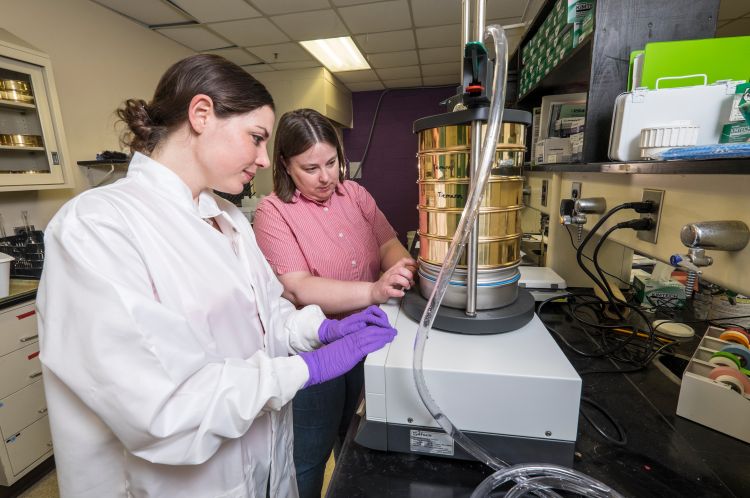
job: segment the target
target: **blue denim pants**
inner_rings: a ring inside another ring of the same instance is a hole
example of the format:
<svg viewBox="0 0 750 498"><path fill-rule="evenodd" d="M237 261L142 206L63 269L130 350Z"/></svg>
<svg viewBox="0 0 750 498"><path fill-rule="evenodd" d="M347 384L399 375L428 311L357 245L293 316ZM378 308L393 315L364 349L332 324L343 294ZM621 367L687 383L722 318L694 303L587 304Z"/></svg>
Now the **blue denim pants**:
<svg viewBox="0 0 750 498"><path fill-rule="evenodd" d="M294 460L300 498L320 498L326 463L332 450L338 451L343 440L361 395L363 384L363 362L344 375L321 384L312 386L298 392L293 400L294 440Z"/></svg>

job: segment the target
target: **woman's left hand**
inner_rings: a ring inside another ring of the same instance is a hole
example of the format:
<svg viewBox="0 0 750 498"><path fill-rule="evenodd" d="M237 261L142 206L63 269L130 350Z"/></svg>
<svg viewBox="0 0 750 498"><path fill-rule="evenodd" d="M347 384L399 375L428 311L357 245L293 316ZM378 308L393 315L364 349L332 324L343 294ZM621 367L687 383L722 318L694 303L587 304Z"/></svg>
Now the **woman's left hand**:
<svg viewBox="0 0 750 498"><path fill-rule="evenodd" d="M414 273L417 268L417 262L411 258L401 258L397 263L383 273L377 282L372 283L371 292L372 302L377 304L384 303L393 297L403 297L406 290L410 289L414 284Z"/></svg>

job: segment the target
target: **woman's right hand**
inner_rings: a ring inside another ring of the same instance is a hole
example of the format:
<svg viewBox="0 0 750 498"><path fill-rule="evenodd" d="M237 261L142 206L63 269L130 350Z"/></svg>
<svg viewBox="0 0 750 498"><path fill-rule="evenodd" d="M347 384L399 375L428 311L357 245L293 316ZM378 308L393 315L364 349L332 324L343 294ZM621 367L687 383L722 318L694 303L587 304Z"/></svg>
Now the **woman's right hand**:
<svg viewBox="0 0 750 498"><path fill-rule="evenodd" d="M406 290L410 289L414 284L414 274L417 268L417 262L411 258L401 258L399 261L381 275L378 281L373 283L371 289L371 296L373 304L378 304L385 303L388 299L393 298L403 297Z"/></svg>

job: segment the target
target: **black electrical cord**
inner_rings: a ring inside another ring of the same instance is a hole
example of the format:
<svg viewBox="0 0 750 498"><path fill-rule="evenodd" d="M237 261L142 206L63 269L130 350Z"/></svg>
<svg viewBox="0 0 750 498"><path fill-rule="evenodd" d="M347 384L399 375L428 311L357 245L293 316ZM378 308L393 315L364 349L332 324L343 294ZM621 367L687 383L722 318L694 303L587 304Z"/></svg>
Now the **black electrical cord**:
<svg viewBox="0 0 750 498"><path fill-rule="evenodd" d="M628 366L624 368L586 370L579 373L582 375L596 373L629 373L644 369L660 353L677 342L671 341L660 345L655 350L656 334L648 320L644 319L649 331L645 332L639 330L631 324L605 324L606 319L600 315L605 303L599 296L583 293L572 293L556 296L540 303L538 314L549 331L562 345L579 355L588 358L601 358L606 357L615 362ZM549 303L560 298L568 298L561 310L572 319L580 330L594 343L598 343L600 347L592 351L585 351L572 345L555 327L545 322L543 318L544 307ZM599 319L599 323L594 323L581 316L579 310L589 310ZM627 337L622 339L606 331L623 328L628 330L616 331L628 333ZM601 335L599 340L595 339L596 331ZM627 304L627 306L637 309L634 305ZM583 302L574 302L583 299Z"/></svg>
<svg viewBox="0 0 750 498"><path fill-rule="evenodd" d="M582 319L575 312L574 306L571 311L563 308L563 312L570 317L581 331L592 339L590 331L584 327L588 326L598 329L604 334L604 330L616 328L628 328L633 331L624 339L614 339L614 345L607 345L605 335L602 335L602 341L604 345L597 350L591 351L584 351L574 346L557 330L552 326L543 322L548 331L552 334L566 347L578 355L589 358L609 357L616 360L634 363L644 366L648 363L648 357L644 354L642 358L617 358L614 354L624 351L637 337L638 332L635 327L628 324L607 325L595 324ZM548 303L562 298L575 299L584 297L596 300L582 303L576 303L575 306L590 306L594 304L605 304L598 296L576 293L567 293L553 297L541 302L536 312L542 318L544 308ZM653 329L647 321L646 322L649 327L648 341L645 347L646 351L651 351L655 338ZM568 307L571 307L571 303L567 302ZM628 304L627 306L636 307Z"/></svg>
<svg viewBox="0 0 750 498"><path fill-rule="evenodd" d="M624 280L620 277L604 270L601 270L606 274L616 279L622 283L628 286L630 289L634 288L633 284ZM575 244L572 233L570 230L570 225L565 225L566 230L569 236L569 239L574 250L576 250L579 248ZM593 263L593 259L584 253L582 256Z"/></svg>
<svg viewBox="0 0 750 498"><path fill-rule="evenodd" d="M592 258L595 269L600 278L603 285L603 290L612 306L616 309L618 305L617 303L622 301L616 298L598 262L598 255L603 245L612 233L617 230L628 228L635 230L648 230L653 226L652 221L648 218L642 218L619 223L609 228L600 239L597 243L593 252ZM618 316L622 316L618 311Z"/></svg>
<svg viewBox="0 0 750 498"><path fill-rule="evenodd" d="M621 446L627 445L628 440L625 432L621 425L615 420L613 416L600 405L589 398L581 395L581 405L579 409L580 413L587 422L606 440L616 445ZM614 427L617 432L617 438L614 438L606 433L606 431L592 419L583 407L584 402L585 403L591 406L601 413L608 422Z"/></svg>
<svg viewBox="0 0 750 498"><path fill-rule="evenodd" d="M601 216L597 222L588 233L579 246L576 252L576 260L581 268L602 291L606 296L608 291L605 285L601 283L598 279L583 263L582 257L584 248L599 229L609 218L619 211L627 209L632 209L639 213L647 213L653 211L654 203L649 201L643 202L634 202L624 203L616 206ZM616 305L613 308L620 318L624 320L624 318Z"/></svg>

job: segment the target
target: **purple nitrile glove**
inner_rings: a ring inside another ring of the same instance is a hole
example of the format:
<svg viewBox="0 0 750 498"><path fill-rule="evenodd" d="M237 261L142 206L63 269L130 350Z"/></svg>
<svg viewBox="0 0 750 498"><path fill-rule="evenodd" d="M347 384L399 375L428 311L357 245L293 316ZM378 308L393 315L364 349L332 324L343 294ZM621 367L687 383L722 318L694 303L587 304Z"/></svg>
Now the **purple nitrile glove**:
<svg viewBox="0 0 750 498"><path fill-rule="evenodd" d="M396 334L396 330L390 327L369 326L353 332L331 343L313 351L300 353L300 357L304 360L308 367L310 377L304 387L322 383L345 374L355 366L370 353L378 350L392 341Z"/></svg>
<svg viewBox="0 0 750 498"><path fill-rule="evenodd" d="M390 327L387 315L377 305L372 305L362 311L353 314L341 320L337 320L325 319L322 323L318 330L318 334L320 341L324 344L329 344L353 332L361 329L370 325L374 325L382 327Z"/></svg>

